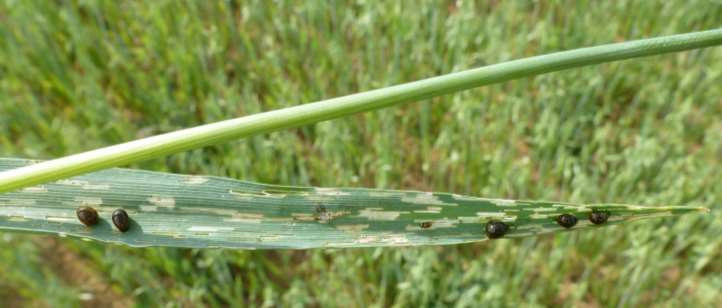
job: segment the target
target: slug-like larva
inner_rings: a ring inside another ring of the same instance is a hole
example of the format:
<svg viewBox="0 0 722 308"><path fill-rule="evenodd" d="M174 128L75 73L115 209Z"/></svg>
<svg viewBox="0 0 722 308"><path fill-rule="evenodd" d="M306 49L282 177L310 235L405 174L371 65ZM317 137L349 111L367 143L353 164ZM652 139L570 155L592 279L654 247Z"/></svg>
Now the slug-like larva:
<svg viewBox="0 0 722 308"><path fill-rule="evenodd" d="M571 228L577 224L578 220L574 215L568 214L562 214L557 217L557 223L561 226L568 229Z"/></svg>
<svg viewBox="0 0 722 308"><path fill-rule="evenodd" d="M589 216L589 220L593 223L597 225L599 225L603 224L607 222L609 216L609 212L603 211L593 211Z"/></svg>
<svg viewBox="0 0 722 308"><path fill-rule="evenodd" d="M126 232L130 227L130 219L126 211L122 209L116 209L112 214L112 221L118 230L122 232Z"/></svg>
<svg viewBox="0 0 722 308"><path fill-rule="evenodd" d="M99 217L97 212L94 208L86 206L81 206L83 207L79 207L76 211L76 214L79 220L85 225L89 227L96 225L99 221Z"/></svg>
<svg viewBox="0 0 722 308"><path fill-rule="evenodd" d="M496 221L491 221L486 224L485 228L485 232L488 238L493 239L500 238L504 236L509 229L508 225L502 222Z"/></svg>

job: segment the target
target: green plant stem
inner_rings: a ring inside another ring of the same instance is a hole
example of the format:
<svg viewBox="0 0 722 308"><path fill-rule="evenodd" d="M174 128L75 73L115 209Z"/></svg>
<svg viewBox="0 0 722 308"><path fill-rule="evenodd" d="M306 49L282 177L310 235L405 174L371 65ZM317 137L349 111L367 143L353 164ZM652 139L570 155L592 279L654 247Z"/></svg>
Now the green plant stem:
<svg viewBox="0 0 722 308"><path fill-rule="evenodd" d="M565 69L608 62L700 48L722 44L722 29L711 30L579 49L516 60L356 94L257 114L186 129L56 159L0 173L0 193L103 169L118 166L219 143L234 139L327 120L362 112L429 98L462 90Z"/></svg>

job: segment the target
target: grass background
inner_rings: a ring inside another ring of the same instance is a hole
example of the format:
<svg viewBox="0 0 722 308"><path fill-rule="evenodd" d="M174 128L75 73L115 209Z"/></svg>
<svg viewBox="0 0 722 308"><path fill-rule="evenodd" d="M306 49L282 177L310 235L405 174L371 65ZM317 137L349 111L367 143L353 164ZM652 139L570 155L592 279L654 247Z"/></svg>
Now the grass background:
<svg viewBox="0 0 722 308"><path fill-rule="evenodd" d="M45 236L0 233L0 297L6 306L104 305L227 306L459 306L523 304L527 306L718 306L722 295L722 47L572 70L491 86L393 108L201 149L130 166L149 170L224 176L277 184L364 187L442 191L481 196L572 201L702 205L714 209L710 214L534 238L440 247L290 251L244 251L153 248L137 249ZM526 56L598 44L721 27L722 5L719 1L593 1L498 2L448 1L355 2L231 1L4 1L0 1L0 156L52 158L190 126L338 96Z"/></svg>

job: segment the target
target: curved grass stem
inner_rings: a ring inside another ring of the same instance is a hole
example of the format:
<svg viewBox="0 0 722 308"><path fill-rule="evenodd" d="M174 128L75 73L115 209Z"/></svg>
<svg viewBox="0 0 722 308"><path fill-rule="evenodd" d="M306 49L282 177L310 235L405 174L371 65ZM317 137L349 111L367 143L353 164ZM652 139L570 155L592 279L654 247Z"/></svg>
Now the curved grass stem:
<svg viewBox="0 0 722 308"><path fill-rule="evenodd" d="M337 118L349 115L442 95L477 87L576 67L713 46L722 44L722 29L705 31L584 48L521 59L360 93L292 107L252 115L182 130L60 158L0 173L0 193L90 172L154 158L240 138Z"/></svg>

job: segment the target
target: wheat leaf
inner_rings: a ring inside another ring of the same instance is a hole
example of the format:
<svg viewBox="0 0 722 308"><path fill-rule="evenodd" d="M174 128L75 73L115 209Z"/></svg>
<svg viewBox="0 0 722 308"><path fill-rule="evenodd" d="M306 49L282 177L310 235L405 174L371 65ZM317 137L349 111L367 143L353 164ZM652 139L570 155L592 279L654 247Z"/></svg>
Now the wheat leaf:
<svg viewBox="0 0 722 308"><path fill-rule="evenodd" d="M511 228L505 237L513 238L598 227L588 222L587 217L593 210L610 212L607 226L645 218L674 216L691 212L707 212L705 208L674 206L649 207L615 204L586 205L557 202L505 200L472 197L453 194L352 188L322 188L269 185L217 177L183 175L116 168L101 171L0 195L0 229L17 231L50 233L124 244L137 247L154 246L193 247L202 248L215 247L247 249L390 246L456 244L486 240L484 228L488 221L506 222ZM102 222L89 228L78 222L75 211L79 206L91 206L99 212ZM132 220L130 231L124 233L117 231L110 221L111 212L119 208L126 209ZM560 227L554 219L565 212L579 217L578 225L569 230ZM34 161L18 159L0 159L0 171L30 165Z"/></svg>

